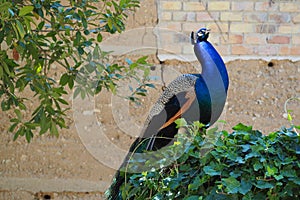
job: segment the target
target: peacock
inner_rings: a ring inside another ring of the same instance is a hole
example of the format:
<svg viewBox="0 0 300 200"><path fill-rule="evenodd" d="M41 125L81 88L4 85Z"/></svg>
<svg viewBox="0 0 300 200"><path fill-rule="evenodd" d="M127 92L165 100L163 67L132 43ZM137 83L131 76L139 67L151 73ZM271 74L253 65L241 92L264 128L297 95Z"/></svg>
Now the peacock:
<svg viewBox="0 0 300 200"><path fill-rule="evenodd" d="M120 168L117 172L110 187L106 192L106 196L108 200L122 200L122 191L119 189L125 180L124 175L121 170L127 165L131 155L134 153L141 153L147 151L156 151L166 146L171 143L173 138L178 132L175 121L180 118L184 118L187 122L199 121L207 127L208 127L217 121L221 114L226 101L229 82L228 74L224 63L221 57L211 43L207 41L209 34L209 29L205 28L200 28L197 33L191 32L191 42L194 47L194 52L202 67L202 74L184 74L179 76L168 85L152 108L146 120L141 136L134 141L130 148L129 152Z"/></svg>

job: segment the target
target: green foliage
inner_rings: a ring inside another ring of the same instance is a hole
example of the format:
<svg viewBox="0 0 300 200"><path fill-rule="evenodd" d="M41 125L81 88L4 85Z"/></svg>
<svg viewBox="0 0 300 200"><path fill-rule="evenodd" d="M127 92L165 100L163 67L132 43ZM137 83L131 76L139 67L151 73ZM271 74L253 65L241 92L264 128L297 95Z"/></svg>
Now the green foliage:
<svg viewBox="0 0 300 200"><path fill-rule="evenodd" d="M176 153L181 155L173 164L162 168L153 168L149 172L137 173L127 178L127 182L122 185L123 192L123 196L129 199L173 199L196 200L203 199L207 200L218 199L233 199L254 200L269 199L273 200L286 199L298 199L300 195L299 187L300 183L300 136L291 129L282 128L282 130L265 135L249 126L239 124L232 128L234 131L230 134L225 131L218 132L204 129L201 124L186 125L186 122L179 120L179 124L183 125L187 130L189 134L178 134L177 141L170 148ZM178 143L183 144L189 144L183 148ZM164 161L158 160L159 164ZM150 164L146 161L146 165Z"/></svg>
<svg viewBox="0 0 300 200"><path fill-rule="evenodd" d="M67 1L41 0L11 1L1 0L0 5L0 94L2 111L13 109L15 113L15 117L11 119L10 131L15 133L14 139L24 135L29 142L37 130L41 135L49 131L54 135L58 135L58 128L66 128L65 116L68 109L68 102L64 99L64 95L68 94L68 89L74 89L75 96L79 95L83 98L89 95L97 94L104 88L116 94L118 80L133 79L139 83L136 93L133 88L133 95L128 98L136 101L136 95L143 95L147 92L146 88L154 86L146 82L149 71L145 57L124 66L108 62L108 52L102 52L98 44L103 40L102 34L106 32L111 33L122 32L125 28L124 20L126 19L128 11L132 11L140 5L138 0L89 0ZM28 106L28 93L39 99L39 104L29 117L23 116ZM56 68L60 68L63 72L59 80L55 80L52 75L56 73ZM139 70L144 72L144 76L140 77L136 74Z"/></svg>

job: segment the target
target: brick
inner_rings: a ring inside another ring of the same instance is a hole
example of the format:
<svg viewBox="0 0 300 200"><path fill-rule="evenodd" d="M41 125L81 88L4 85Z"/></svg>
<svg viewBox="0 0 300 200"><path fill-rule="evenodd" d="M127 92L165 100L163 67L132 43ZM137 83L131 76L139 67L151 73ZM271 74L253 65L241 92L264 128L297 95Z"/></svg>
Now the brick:
<svg viewBox="0 0 300 200"><path fill-rule="evenodd" d="M298 12L299 10L299 4L293 3L280 3L279 11L280 10L282 12Z"/></svg>
<svg viewBox="0 0 300 200"><path fill-rule="evenodd" d="M265 1L263 2L256 2L254 8L255 6L255 10L258 11L278 11L279 8L277 7L279 7L277 2L273 4L269 4L271 3L269 1Z"/></svg>
<svg viewBox="0 0 300 200"><path fill-rule="evenodd" d="M245 44L258 45L262 45L266 44L266 36L265 36L262 34L247 34L249 35L245 35L244 38L244 42Z"/></svg>
<svg viewBox="0 0 300 200"><path fill-rule="evenodd" d="M253 53L253 48L250 46L237 45L233 45L231 48L231 53L234 55L252 55Z"/></svg>
<svg viewBox="0 0 300 200"><path fill-rule="evenodd" d="M282 55L293 56L298 55L299 57L300 53L300 45L296 45L298 46L291 46L293 47L285 46L281 46L279 52Z"/></svg>
<svg viewBox="0 0 300 200"><path fill-rule="evenodd" d="M211 43L219 45L220 43L220 39L221 35L218 33L212 33L214 34L210 34L209 39L208 39Z"/></svg>
<svg viewBox="0 0 300 200"><path fill-rule="evenodd" d="M260 25L256 25L256 32L259 33L275 33L277 30L277 25L273 24L258 24Z"/></svg>
<svg viewBox="0 0 300 200"><path fill-rule="evenodd" d="M290 37L288 36L273 36L269 38L268 37L267 42L270 44L289 44L290 42Z"/></svg>
<svg viewBox="0 0 300 200"><path fill-rule="evenodd" d="M278 31L278 33L288 34L286 33L295 34L299 34L300 30L300 24L296 24L298 25L280 25Z"/></svg>
<svg viewBox="0 0 300 200"><path fill-rule="evenodd" d="M183 5L183 10L188 11L204 11L205 9L205 5L203 3L199 2L184 2Z"/></svg>
<svg viewBox="0 0 300 200"><path fill-rule="evenodd" d="M181 31L182 30L181 25L181 23L179 22L162 22L160 23L159 24L159 28L164 28L173 30L177 31Z"/></svg>
<svg viewBox="0 0 300 200"><path fill-rule="evenodd" d="M279 53L281 55L286 55L284 56L289 55L290 55L290 48L287 46L280 46Z"/></svg>
<svg viewBox="0 0 300 200"><path fill-rule="evenodd" d="M159 18L163 21L168 21L172 20L172 12L165 12L167 11L161 13L161 18Z"/></svg>
<svg viewBox="0 0 300 200"><path fill-rule="evenodd" d="M256 12L253 12L249 13L245 13L244 16L244 21L247 22L264 22L268 21L268 14L264 12L259 12L261 13Z"/></svg>
<svg viewBox="0 0 300 200"><path fill-rule="evenodd" d="M162 2L161 3L161 8L164 10L181 10L182 6L182 3L181 2L173 1L164 1Z"/></svg>
<svg viewBox="0 0 300 200"><path fill-rule="evenodd" d="M254 31L253 28L253 24L245 23L231 23L230 26L230 32L235 33L252 33Z"/></svg>
<svg viewBox="0 0 300 200"><path fill-rule="evenodd" d="M173 20L178 21L195 21L196 19L196 13L192 12L173 12Z"/></svg>
<svg viewBox="0 0 300 200"><path fill-rule="evenodd" d="M289 47L291 48L290 51L290 55L300 55L300 45L295 46Z"/></svg>
<svg viewBox="0 0 300 200"><path fill-rule="evenodd" d="M211 13L205 12L197 12L196 16L196 20L200 22L207 21L214 21L219 19L219 12L209 12Z"/></svg>
<svg viewBox="0 0 300 200"><path fill-rule="evenodd" d="M293 35L292 38L292 44L300 45L300 35Z"/></svg>
<svg viewBox="0 0 300 200"><path fill-rule="evenodd" d="M227 38L225 35L224 39L222 36L222 44L242 44L243 42L243 35L239 34L230 34L230 36L229 34Z"/></svg>
<svg viewBox="0 0 300 200"><path fill-rule="evenodd" d="M269 22L282 23L289 23L291 20L291 15L288 13L272 13L274 14L270 14L269 17Z"/></svg>
<svg viewBox="0 0 300 200"><path fill-rule="evenodd" d="M292 26L290 25L280 25L278 29L278 33L284 33L285 34L293 32L292 31Z"/></svg>
<svg viewBox="0 0 300 200"><path fill-rule="evenodd" d="M207 23L206 26L209 30L210 28L210 32L217 33L215 32L227 33L229 30L228 23Z"/></svg>
<svg viewBox="0 0 300 200"><path fill-rule="evenodd" d="M226 10L230 10L230 2L228 1L220 1L214 2L216 1L212 2L213 1L209 2L208 3L208 10L212 11L215 10L222 11Z"/></svg>
<svg viewBox="0 0 300 200"><path fill-rule="evenodd" d="M229 45L217 45L215 44L214 46L218 53L222 56L224 56L231 55Z"/></svg>
<svg viewBox="0 0 300 200"><path fill-rule="evenodd" d="M196 31L203 27L204 27L204 25L199 23L193 22L189 22L187 23L183 23L182 26L183 31L186 32Z"/></svg>
<svg viewBox="0 0 300 200"><path fill-rule="evenodd" d="M298 14L294 16L292 20L294 23L300 23L300 14Z"/></svg>
<svg viewBox="0 0 300 200"><path fill-rule="evenodd" d="M232 2L232 10L235 11L252 11L254 9L254 5L253 2L248 1L246 2L234 1L236 2Z"/></svg>
<svg viewBox="0 0 300 200"><path fill-rule="evenodd" d="M260 46L256 47L255 51L257 55L266 55L271 56L271 55L275 56L273 55L278 55L279 50L278 45L263 45L265 46Z"/></svg>
<svg viewBox="0 0 300 200"><path fill-rule="evenodd" d="M222 12L221 15L220 20L223 21L242 21L243 19L243 13L241 12Z"/></svg>

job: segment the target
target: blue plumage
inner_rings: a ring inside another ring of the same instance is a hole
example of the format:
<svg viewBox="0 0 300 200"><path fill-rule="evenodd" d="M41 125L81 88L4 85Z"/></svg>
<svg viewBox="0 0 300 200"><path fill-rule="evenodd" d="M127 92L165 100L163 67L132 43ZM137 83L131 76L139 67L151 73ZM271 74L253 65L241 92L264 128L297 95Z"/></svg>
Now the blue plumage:
<svg viewBox="0 0 300 200"><path fill-rule="evenodd" d="M180 76L169 84L151 110L146 120L142 134L131 146L129 152L120 168L117 172L111 186L106 193L108 200L122 200L122 192L120 188L124 182L126 182L123 169L127 166L129 160L133 153L147 151L155 151L172 143L174 137L178 131L176 128L175 120L179 118L184 118L187 122L199 121L207 126L207 127L215 123L221 114L225 104L229 82L227 71L224 63L221 57L213 46L207 40L209 32L206 28L202 28L195 34L192 31L191 38L192 43L194 46L194 51L197 58L202 66L202 74L185 74Z"/></svg>

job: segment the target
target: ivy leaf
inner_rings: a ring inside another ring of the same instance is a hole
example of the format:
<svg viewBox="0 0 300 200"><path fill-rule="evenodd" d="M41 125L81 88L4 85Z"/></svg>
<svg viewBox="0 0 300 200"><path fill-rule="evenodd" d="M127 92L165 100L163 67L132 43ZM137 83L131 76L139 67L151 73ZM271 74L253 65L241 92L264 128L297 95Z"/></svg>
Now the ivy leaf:
<svg viewBox="0 0 300 200"><path fill-rule="evenodd" d="M185 200L200 200L203 198L200 196L192 195L194 196L189 196L189 197L182 199Z"/></svg>
<svg viewBox="0 0 300 200"><path fill-rule="evenodd" d="M241 185L239 181L235 178L234 177L230 177L228 178L224 178L222 179L222 183L225 187L226 186L227 189L229 194L233 194L238 193L239 189Z"/></svg>
<svg viewBox="0 0 300 200"><path fill-rule="evenodd" d="M273 186L275 185L271 183L263 180L258 180L255 184L256 187L260 189L267 189L275 187Z"/></svg>
<svg viewBox="0 0 300 200"><path fill-rule="evenodd" d="M243 131L248 132L252 131L252 126L247 126L241 123L240 123L233 127L233 130L238 131Z"/></svg>
<svg viewBox="0 0 300 200"><path fill-rule="evenodd" d="M239 192L244 195L250 191L252 187L252 185L251 181L242 179L241 181L241 185L239 189Z"/></svg>
<svg viewBox="0 0 300 200"><path fill-rule="evenodd" d="M176 126L177 124L176 128L178 128L182 127L187 126L187 123L185 119L184 118L180 118L180 119L175 120Z"/></svg>
<svg viewBox="0 0 300 200"><path fill-rule="evenodd" d="M263 165L260 163L262 162L256 161L253 166L254 171L257 171L263 168Z"/></svg>
<svg viewBox="0 0 300 200"><path fill-rule="evenodd" d="M197 176L192 183L188 185L188 190L197 190L201 184L199 176Z"/></svg>
<svg viewBox="0 0 300 200"><path fill-rule="evenodd" d="M274 176L278 171L279 170L275 167L267 166L267 171L266 175L269 176Z"/></svg>
<svg viewBox="0 0 300 200"><path fill-rule="evenodd" d="M286 177L297 177L297 174L295 170L291 168L293 167L291 166L287 166L286 168L285 166L281 172L281 176L282 175Z"/></svg>
<svg viewBox="0 0 300 200"><path fill-rule="evenodd" d="M205 173L211 176L221 175L221 172L216 170L211 166L205 166L203 169Z"/></svg>

